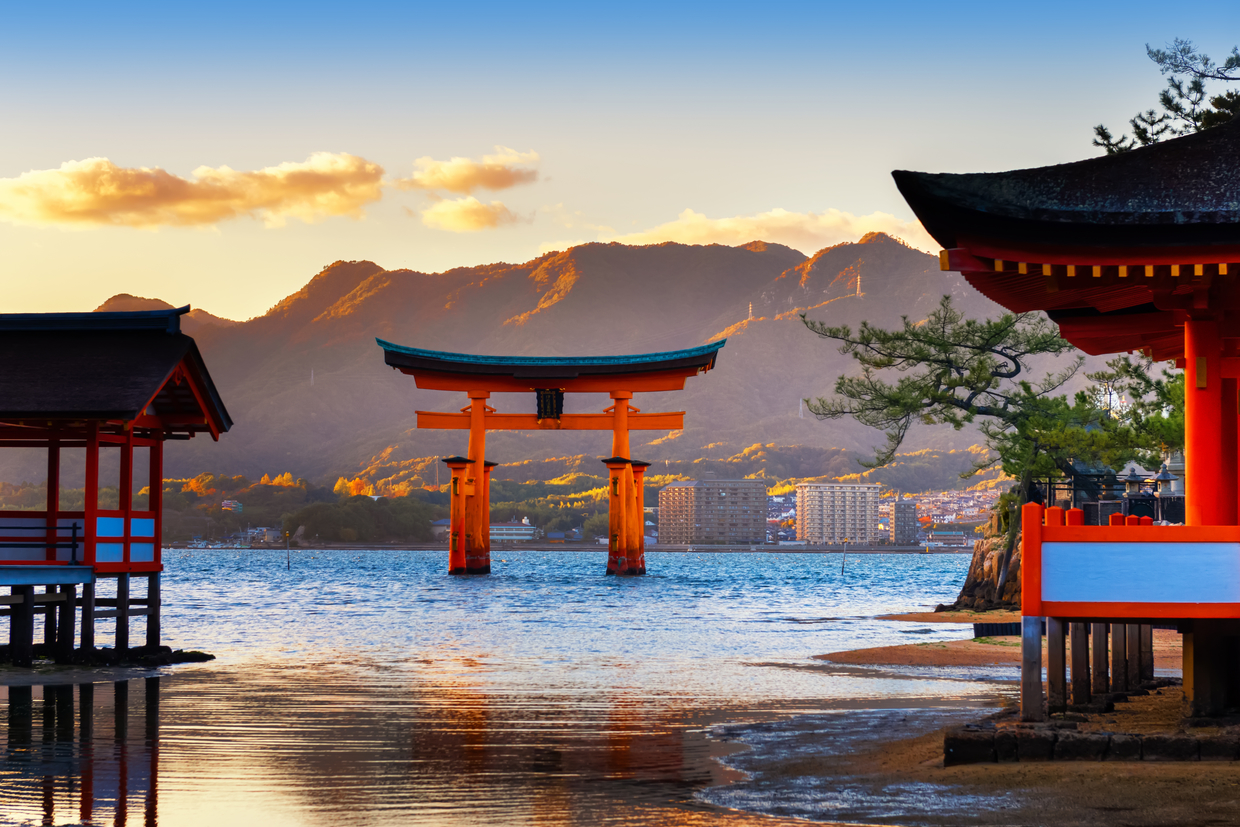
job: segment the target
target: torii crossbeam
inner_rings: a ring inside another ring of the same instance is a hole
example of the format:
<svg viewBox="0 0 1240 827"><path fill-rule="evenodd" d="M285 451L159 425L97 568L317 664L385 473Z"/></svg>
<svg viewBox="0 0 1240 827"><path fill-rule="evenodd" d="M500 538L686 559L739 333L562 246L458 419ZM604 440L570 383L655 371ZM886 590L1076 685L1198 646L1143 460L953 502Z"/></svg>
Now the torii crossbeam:
<svg viewBox="0 0 1240 827"><path fill-rule="evenodd" d="M648 463L631 459L630 430L670 431L683 428L684 412L644 413L629 403L635 393L680 390L688 377L711 370L726 339L688 350L620 356L580 357L525 357L458 354L405 347L377 339L389 366L413 377L418 388L464 392L471 402L460 413L417 411L417 428L469 430L468 456L444 459L451 471L449 569L452 574L482 574L490 572L490 468L496 464L485 460L486 430L612 430L611 458L603 460L609 471L609 549L607 574L645 574L644 543L643 475ZM485 403L494 392L535 392L538 401L537 414L501 414ZM563 414L563 395L571 392L608 393L615 404L596 414Z"/></svg>

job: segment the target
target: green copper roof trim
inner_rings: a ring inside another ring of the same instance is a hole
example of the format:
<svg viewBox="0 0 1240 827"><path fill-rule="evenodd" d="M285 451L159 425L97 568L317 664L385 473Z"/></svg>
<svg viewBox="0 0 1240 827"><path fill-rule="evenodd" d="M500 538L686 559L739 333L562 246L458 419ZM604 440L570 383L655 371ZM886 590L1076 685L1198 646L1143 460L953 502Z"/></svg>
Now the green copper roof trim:
<svg viewBox="0 0 1240 827"><path fill-rule="evenodd" d="M428 350L401 346L376 338L377 344L384 350L421 358L464 363L509 366L552 367L586 365L619 365L653 363L708 355L716 352L724 346L726 339L690 349L664 352L615 356L551 357L498 356L465 354Z"/></svg>

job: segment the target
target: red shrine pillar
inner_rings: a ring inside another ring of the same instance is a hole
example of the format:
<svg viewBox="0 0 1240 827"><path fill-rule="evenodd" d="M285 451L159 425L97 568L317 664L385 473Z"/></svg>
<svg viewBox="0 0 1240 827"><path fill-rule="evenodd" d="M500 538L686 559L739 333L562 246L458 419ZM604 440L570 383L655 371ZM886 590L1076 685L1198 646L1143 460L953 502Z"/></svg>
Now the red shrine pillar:
<svg viewBox="0 0 1240 827"><path fill-rule="evenodd" d="M491 522L490 511L490 490L491 470L499 463L487 460L484 461L481 481L482 489L478 497L479 524L481 535L481 547L475 550L475 563L477 571L472 569L467 573L490 574L490 539L489 530Z"/></svg>
<svg viewBox="0 0 1240 827"><path fill-rule="evenodd" d="M1223 380L1221 374L1222 343L1219 337L1217 321L1191 320L1185 323L1185 468L1186 524L1194 526L1236 525L1236 475L1225 476L1226 472L1235 467L1235 455L1225 460L1220 449L1220 436L1223 430ZM1235 432L1235 423L1233 419L1226 424ZM1229 406L1235 410L1234 398Z"/></svg>
<svg viewBox="0 0 1240 827"><path fill-rule="evenodd" d="M470 427L467 459L473 464L464 481L469 489L465 497L464 511L466 560L464 574L484 574L490 572L489 555L489 506L484 510L482 501L490 499L485 492L487 475L485 468L485 416L489 409L486 402L491 392L484 390L471 390L467 392L471 402L469 407Z"/></svg>
<svg viewBox="0 0 1240 827"><path fill-rule="evenodd" d="M1233 525L1237 524L1237 450L1235 381L1225 382L1221 374L1223 347L1216 320L1190 320L1185 323L1185 466L1186 526ZM1188 716L1214 716L1222 714L1229 702L1228 682L1230 642L1222 621L1196 618L1183 636L1183 690ZM1230 385L1230 398L1225 398L1226 385Z"/></svg>
<svg viewBox="0 0 1240 827"><path fill-rule="evenodd" d="M626 483L626 478L631 479L631 464L627 458L616 456L603 460L609 472L609 513L607 574L629 574L629 535L627 513L631 508L628 501L632 496Z"/></svg>
<svg viewBox="0 0 1240 827"><path fill-rule="evenodd" d="M463 457L455 456L443 460L451 471L449 533L449 574L465 574L467 569L466 544L468 540L465 507L466 497L472 487L466 481L466 471L473 461Z"/></svg>
<svg viewBox="0 0 1240 827"><path fill-rule="evenodd" d="M643 461L633 461L631 464L634 481L634 518L632 522L636 529L634 544L629 553L629 563L632 574L646 574L644 554L645 520L644 513L644 471L650 464Z"/></svg>

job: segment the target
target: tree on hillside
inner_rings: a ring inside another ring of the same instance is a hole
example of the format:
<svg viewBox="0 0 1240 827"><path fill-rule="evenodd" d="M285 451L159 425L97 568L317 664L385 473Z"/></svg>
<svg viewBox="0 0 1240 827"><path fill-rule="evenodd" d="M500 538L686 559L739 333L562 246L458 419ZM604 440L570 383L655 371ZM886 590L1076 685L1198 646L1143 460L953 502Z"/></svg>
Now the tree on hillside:
<svg viewBox="0 0 1240 827"><path fill-rule="evenodd" d="M811 412L821 420L849 417L884 431L888 442L866 466L877 467L892 461L913 423L948 424L957 429L976 423L993 454L966 474L997 464L1019 481L1000 503L1008 531L997 588L1001 596L1019 525L1019 506L1034 496L1033 479L1073 475L1076 461L1116 466L1150 447L1150 434L1133 426L1133 417L1121 417L1101 406L1099 393L1078 392L1071 400L1061 390L1082 368L1084 359L1041 313L1005 314L995 320L966 319L945 295L936 310L920 323L904 318L902 328L887 331L864 322L855 334L848 326L835 327L801 317L806 326L820 337L840 342L840 352L852 356L861 369L859 375L837 377L834 397L805 400ZM1065 368L1038 374L1033 361L1068 355L1072 360ZM1122 366L1114 366L1116 388L1136 388L1139 378L1136 365L1120 376Z"/></svg>
<svg viewBox="0 0 1240 827"><path fill-rule="evenodd" d="M1191 41L1177 38L1165 49L1156 49L1146 46L1147 54L1168 80L1168 85L1159 95L1160 111L1152 109L1137 114L1129 121L1133 135L1122 134L1117 139L1104 124L1094 126L1094 145L1103 148L1107 154L1114 154L1220 125L1240 115L1240 90L1230 89L1211 97L1206 92L1206 82L1240 83L1240 47L1235 47L1222 64L1217 64L1207 55L1199 51Z"/></svg>

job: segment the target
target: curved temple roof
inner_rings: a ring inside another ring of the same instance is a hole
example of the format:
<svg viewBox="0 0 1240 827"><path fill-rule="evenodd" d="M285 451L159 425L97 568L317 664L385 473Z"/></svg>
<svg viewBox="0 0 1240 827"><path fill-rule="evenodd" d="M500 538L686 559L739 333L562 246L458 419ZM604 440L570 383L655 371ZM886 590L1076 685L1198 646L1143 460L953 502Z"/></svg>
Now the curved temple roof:
<svg viewBox="0 0 1240 827"><path fill-rule="evenodd" d="M1240 247L1240 117L1226 124L1128 152L1059 165L995 173L937 174L898 170L892 173L898 188L931 235L946 249L969 246L970 241L1029 243L1041 246L1058 245L1135 248L1230 245Z"/></svg>
<svg viewBox="0 0 1240 827"><path fill-rule="evenodd" d="M385 351L385 363L394 368L445 373L511 377L532 380L546 379L551 380L571 379L581 376L631 374L675 370L708 370L714 367L717 352L724 346L726 339L695 348L674 351L616 356L540 357L478 355L436 351L407 347L376 339L377 344Z"/></svg>

